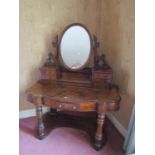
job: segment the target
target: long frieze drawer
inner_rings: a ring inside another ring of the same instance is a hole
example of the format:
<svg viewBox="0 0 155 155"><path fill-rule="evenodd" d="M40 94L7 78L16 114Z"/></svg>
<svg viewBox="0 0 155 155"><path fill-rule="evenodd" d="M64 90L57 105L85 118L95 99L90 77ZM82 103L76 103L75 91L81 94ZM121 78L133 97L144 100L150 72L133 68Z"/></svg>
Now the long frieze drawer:
<svg viewBox="0 0 155 155"><path fill-rule="evenodd" d="M89 111L95 111L96 109L96 103L94 102L83 102L79 103L80 107L80 111L86 112Z"/></svg>
<svg viewBox="0 0 155 155"><path fill-rule="evenodd" d="M44 103L45 105L58 110L59 111L64 111L62 110L67 111L79 111L81 112L94 111L96 110L96 104L93 102L84 102L76 103L72 102L74 103L63 102L59 102L54 100L49 97L44 97Z"/></svg>
<svg viewBox="0 0 155 155"><path fill-rule="evenodd" d="M79 104L75 103L60 102L52 100L51 98L47 97L45 97L44 100L44 104L50 107L58 110L59 111L65 110L66 111L79 111L80 109L79 108Z"/></svg>
<svg viewBox="0 0 155 155"><path fill-rule="evenodd" d="M79 111L79 108L78 104L71 103L67 103L59 102L57 104L57 110L58 110L62 111L60 110L73 111Z"/></svg>

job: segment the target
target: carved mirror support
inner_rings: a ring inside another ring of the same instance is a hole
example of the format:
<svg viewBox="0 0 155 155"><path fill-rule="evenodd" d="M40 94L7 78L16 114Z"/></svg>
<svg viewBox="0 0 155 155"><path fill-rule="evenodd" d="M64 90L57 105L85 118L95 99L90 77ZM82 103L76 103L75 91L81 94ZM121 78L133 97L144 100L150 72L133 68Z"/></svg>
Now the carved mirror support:
<svg viewBox="0 0 155 155"><path fill-rule="evenodd" d="M66 27L60 36L59 38L57 34L52 43L52 46L56 49L56 53L49 53L49 55L44 65L44 67L50 67L51 69L47 71L46 72L41 69L41 74L45 74L44 78L46 78L46 73L48 74L48 80L50 80L50 76L49 75L55 75L55 79L59 82L65 83L66 82L79 83L82 85L87 83L87 86L90 86L95 83L95 84L100 83L98 84L105 82L111 82L112 78L112 71L105 58L105 54L99 54L97 49L99 48L100 44L96 36L91 37L91 35L89 31L84 25L77 23L70 25ZM93 64L94 63L93 67L91 67L87 66L87 65L92 55L94 60Z"/></svg>

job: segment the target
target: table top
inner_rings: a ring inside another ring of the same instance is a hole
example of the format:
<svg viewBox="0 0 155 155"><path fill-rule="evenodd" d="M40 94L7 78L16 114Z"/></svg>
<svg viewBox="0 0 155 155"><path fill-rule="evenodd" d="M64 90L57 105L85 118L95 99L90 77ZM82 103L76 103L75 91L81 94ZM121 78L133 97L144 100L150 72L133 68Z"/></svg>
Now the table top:
<svg viewBox="0 0 155 155"><path fill-rule="evenodd" d="M99 103L103 103L114 102L116 103L120 101L120 95L118 89L115 85L107 86L107 85L101 88L97 88L91 87L92 88L86 87L75 86L71 86L55 83L57 82L51 81L51 82L43 80L38 81L38 82L28 89L26 91L27 94L30 94L34 96L45 97L49 97L53 99L53 100L67 102L76 102L76 103L88 101Z"/></svg>

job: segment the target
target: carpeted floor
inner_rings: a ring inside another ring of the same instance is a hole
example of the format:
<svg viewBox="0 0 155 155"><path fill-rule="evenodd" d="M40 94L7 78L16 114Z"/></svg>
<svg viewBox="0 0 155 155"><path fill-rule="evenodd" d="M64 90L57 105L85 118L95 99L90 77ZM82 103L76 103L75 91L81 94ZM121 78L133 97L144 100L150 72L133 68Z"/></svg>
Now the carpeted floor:
<svg viewBox="0 0 155 155"><path fill-rule="evenodd" d="M38 140L36 137L36 132L35 128L36 124L36 120L35 117L30 117L32 118L21 119L19 123L20 123L20 142L19 146L20 146L19 154L22 155L122 155L124 154L122 148L123 144L123 140L122 138L111 124L112 123L108 123L107 132L108 140L105 146L99 151L94 150L90 142L90 139L87 133L81 130L77 129L70 128L64 127L56 128L51 131L48 136L47 136L42 140Z"/></svg>

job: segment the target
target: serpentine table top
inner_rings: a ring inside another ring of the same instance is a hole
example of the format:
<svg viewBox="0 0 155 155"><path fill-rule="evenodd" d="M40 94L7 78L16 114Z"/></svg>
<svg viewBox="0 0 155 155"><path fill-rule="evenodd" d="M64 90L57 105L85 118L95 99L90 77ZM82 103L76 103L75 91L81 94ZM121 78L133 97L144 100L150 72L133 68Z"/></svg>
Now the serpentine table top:
<svg viewBox="0 0 155 155"><path fill-rule="evenodd" d="M50 105L47 103L48 99L61 103L73 103L78 105L77 111L92 111L97 110L96 104L97 105L104 105L104 110L118 110L119 106L120 96L116 85L105 85L104 87L100 88L90 87L70 86L57 83L53 81L50 82L45 80L40 80L26 91L28 99L31 103L37 104L45 104Z"/></svg>

